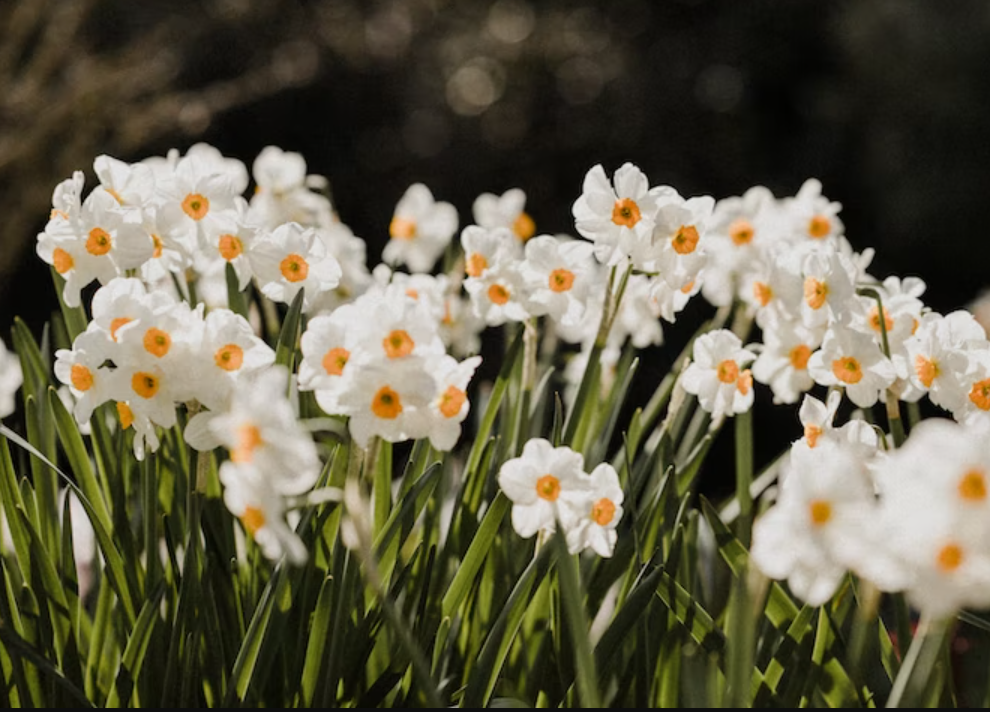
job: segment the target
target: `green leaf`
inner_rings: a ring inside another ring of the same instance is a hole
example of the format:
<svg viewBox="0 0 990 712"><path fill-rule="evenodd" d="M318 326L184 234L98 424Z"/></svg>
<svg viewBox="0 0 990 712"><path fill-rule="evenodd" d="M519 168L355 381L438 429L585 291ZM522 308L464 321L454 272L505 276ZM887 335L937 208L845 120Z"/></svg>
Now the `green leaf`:
<svg viewBox="0 0 990 712"><path fill-rule="evenodd" d="M232 263L228 261L225 266L225 278L228 304L228 308L232 311L247 319L249 318L247 303L244 293L239 289L239 279Z"/></svg>
<svg viewBox="0 0 990 712"><path fill-rule="evenodd" d="M561 532L551 537L557 549L556 557L558 574L560 578L560 594L563 604L564 619L567 624L573 649L579 700L582 707L593 708L601 707L598 689L598 676L589 638L589 629L582 592L583 588L577 566L573 556L569 553L565 538Z"/></svg>
<svg viewBox="0 0 990 712"><path fill-rule="evenodd" d="M291 372L294 368L294 360L302 318L302 310L304 298L304 290L300 289L296 294L285 316L275 349L275 365L286 366Z"/></svg>
<svg viewBox="0 0 990 712"><path fill-rule="evenodd" d="M481 524L472 541L468 550L442 600L441 609L442 617L451 617L460 605L470 588L485 558L493 547L496 534L511 504L507 496L500 490L486 512Z"/></svg>
<svg viewBox="0 0 990 712"><path fill-rule="evenodd" d="M113 687L108 696L105 707L115 707L119 705L130 706L134 686L140 675L145 660L145 656L154 626L159 619L159 603L165 590L165 582L162 582L146 600L131 632L120 662ZM191 655L193 651L187 650L186 654ZM151 703L153 701L147 700L143 704Z"/></svg>

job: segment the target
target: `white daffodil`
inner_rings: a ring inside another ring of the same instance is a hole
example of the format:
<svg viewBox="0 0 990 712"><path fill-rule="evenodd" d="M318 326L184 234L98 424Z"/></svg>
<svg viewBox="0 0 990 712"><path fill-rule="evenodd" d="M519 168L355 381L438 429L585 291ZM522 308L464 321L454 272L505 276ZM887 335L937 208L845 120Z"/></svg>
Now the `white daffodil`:
<svg viewBox="0 0 990 712"><path fill-rule="evenodd" d="M488 230L493 230L497 228L508 228L513 232L520 244L526 243L536 232L535 224L531 216L525 211L526 197L525 192L518 188L512 188L499 195L485 192L479 195L472 204L472 212L475 223L479 226Z"/></svg>
<svg viewBox="0 0 990 712"><path fill-rule="evenodd" d="M119 329L132 322L139 321L145 323L152 323L158 315L172 308L177 302L171 294L161 290L149 291L141 280L134 278L117 277L109 282L94 293L92 301L92 323L107 333L112 340L117 341Z"/></svg>
<svg viewBox="0 0 990 712"><path fill-rule="evenodd" d="M273 301L291 303L300 290L304 290L303 311L310 312L320 295L337 287L341 277L341 267L335 257L327 252L325 245L314 228L305 228L297 223L284 223L270 233L264 233L250 248L249 259L263 294Z"/></svg>
<svg viewBox="0 0 990 712"><path fill-rule="evenodd" d="M821 249L816 249L805 255L802 262L803 298L800 307L800 313L803 323L810 328L821 327L836 321L846 321L855 298L854 275L852 269L842 258L837 250L826 246Z"/></svg>
<svg viewBox="0 0 990 712"><path fill-rule="evenodd" d="M818 242L833 241L844 234L844 226L838 215L842 208L841 203L830 200L822 194L822 183L813 177L804 182L796 195L783 201L785 218L789 226L790 234L796 239L810 240Z"/></svg>
<svg viewBox="0 0 990 712"><path fill-rule="evenodd" d="M826 332L821 348L812 355L808 362L808 370L815 382L825 386L842 386L852 403L862 408L868 408L875 404L883 391L895 381L896 373L892 362L884 355L871 336L836 324Z"/></svg>
<svg viewBox="0 0 990 712"><path fill-rule="evenodd" d="M349 366L353 352L360 348L354 327L362 318L359 310L352 305L342 305L330 313L317 315L308 321L300 341L303 358L299 366L299 390L313 391L320 407L328 414L343 414L343 408L339 402L340 394L346 390L349 377L353 374L354 368Z"/></svg>
<svg viewBox="0 0 990 712"><path fill-rule="evenodd" d="M55 352L54 374L59 381L68 386L74 399L73 413L78 424L88 424L94 409L114 396L112 370L104 364L114 357L114 343L107 334L92 321L86 331L76 337L71 349L60 349Z"/></svg>
<svg viewBox="0 0 990 712"><path fill-rule="evenodd" d="M140 163L130 164L105 154L96 157L92 166L102 188L117 200L118 204L123 208L141 210L152 201L155 189L155 178L153 170L149 166Z"/></svg>
<svg viewBox="0 0 990 712"><path fill-rule="evenodd" d="M442 314L439 325L439 333L446 347L451 354L459 358L477 354L481 347L481 339L480 335L486 326L485 322L474 310L469 298L458 293L448 294L444 298Z"/></svg>
<svg viewBox="0 0 990 712"><path fill-rule="evenodd" d="M231 264L237 276L239 290L243 291L254 275L249 254L259 236L260 230L253 222L248 213L247 203L239 196L234 199L233 208L217 216L214 231L205 236L202 253L207 262L218 261Z"/></svg>
<svg viewBox="0 0 990 712"><path fill-rule="evenodd" d="M367 249L365 241L354 234L351 228L338 220L333 220L329 225L316 228L318 237L323 241L328 253L336 258L341 267L341 275L338 285L333 289L322 293L316 297L311 313L329 312L341 305L352 302L369 289L373 281L367 265Z"/></svg>
<svg viewBox="0 0 990 712"><path fill-rule="evenodd" d="M577 512L569 508L564 510L565 516L576 517L564 523L569 552L578 553L588 548L593 550L602 557L612 557L618 537L616 529L623 515L622 505L624 496L616 470L608 463L600 463L589 475L588 487L583 512Z"/></svg>
<svg viewBox="0 0 990 712"><path fill-rule="evenodd" d="M694 197L686 200L671 188L664 193L656 192L657 198L657 209L654 228L650 242L634 255L634 264L645 271L656 274L673 288L678 289L696 280L707 259L704 243L714 206L714 199L709 196Z"/></svg>
<svg viewBox="0 0 990 712"><path fill-rule="evenodd" d="M825 403L806 393L799 410L799 418L803 428L803 442L810 448L815 448L821 438L832 431L834 418L842 399L842 393L837 390L830 390Z"/></svg>
<svg viewBox="0 0 990 712"><path fill-rule="evenodd" d="M467 278L484 278L491 269L495 269L500 265L508 263L517 263L523 257L523 250L511 231L506 228L487 229L476 225L470 225L463 229L460 236L460 241L464 256L464 270Z"/></svg>
<svg viewBox="0 0 990 712"><path fill-rule="evenodd" d="M464 281L464 288L470 298L475 312L489 326L497 326L509 321L524 321L531 316L529 306L529 291L522 275L514 264L500 262L497 266L490 266L481 277L470 277Z"/></svg>
<svg viewBox="0 0 990 712"><path fill-rule="evenodd" d="M191 391L199 402L212 410L219 410L226 406L235 389L252 374L274 364L275 351L255 334L250 324L244 317L227 309L214 309L205 316L200 343L196 347L196 367L191 376Z"/></svg>
<svg viewBox="0 0 990 712"><path fill-rule="evenodd" d="M631 163L625 163L615 173L611 183L600 163L589 170L584 179L582 195L573 203L572 210L577 232L595 244L595 256L600 262L612 266L630 259L650 243L656 218L657 196L651 192L648 179L638 167Z"/></svg>
<svg viewBox="0 0 990 712"><path fill-rule="evenodd" d="M809 605L818 606L829 600L847 571L859 562L867 549L861 533L875 515L876 509L873 488L868 472L862 462L836 441L824 440L814 448L792 449L782 471L778 499L773 505L753 523L751 560L758 569L770 578L787 581L792 592Z"/></svg>
<svg viewBox="0 0 990 712"><path fill-rule="evenodd" d="M520 267L526 281L531 314L535 316L546 314L553 320L572 324L582 320L593 281L598 278L597 263L593 256L593 246L584 241L560 239L551 235L540 235L529 240L525 247L525 259Z"/></svg>
<svg viewBox="0 0 990 712"><path fill-rule="evenodd" d="M381 359L392 362L408 358L441 356L445 351L442 340L439 335L436 320L431 314L428 304L408 295L404 287L398 283L389 286L379 292L369 292L360 299L361 317L351 320L351 328L355 330L355 340L361 350L365 352L373 359Z"/></svg>
<svg viewBox="0 0 990 712"><path fill-rule="evenodd" d="M823 334L821 329L813 330L796 321L788 320L779 320L772 329L764 330L764 345L752 366L753 377L756 381L771 386L774 404L787 404L796 403L801 395L813 387L814 381L808 371L808 361L821 342Z"/></svg>
<svg viewBox="0 0 990 712"><path fill-rule="evenodd" d="M116 408L121 430L126 431L133 428L132 448L137 460L143 460L147 452L155 452L159 448L160 443L155 424L144 411L135 412L130 406L130 402L116 401Z"/></svg>
<svg viewBox="0 0 990 712"><path fill-rule="evenodd" d="M263 228L271 230L286 222L296 222L308 227L326 226L333 222L333 210L330 200L314 189L327 189L327 180L321 176L307 174L307 164L302 154L284 150L276 146L269 145L263 148L256 157L251 170L255 183L255 191L250 201L250 211L252 219Z"/></svg>
<svg viewBox="0 0 990 712"><path fill-rule="evenodd" d="M701 335L694 342L692 360L681 376L681 384L686 392L696 395L702 408L712 414L713 421L749 410L753 403L752 376L746 366L757 357L753 352L743 347L739 338L729 330L719 329Z"/></svg>
<svg viewBox="0 0 990 712"><path fill-rule="evenodd" d="M913 334L903 342L911 382L917 388L926 393L933 404L954 413L963 407L972 387L972 382L967 389L967 377L970 370L970 353L987 347L987 340L983 328L969 311L958 310L946 315L931 312L922 316Z"/></svg>
<svg viewBox="0 0 990 712"><path fill-rule="evenodd" d="M457 230L459 220L456 210L451 203L436 200L427 186L417 182L408 188L395 207L389 229L390 239L382 251L382 260L390 265L406 264L412 272L429 272L450 243Z"/></svg>
<svg viewBox="0 0 990 712"><path fill-rule="evenodd" d="M436 383L436 394L430 405L432 420L429 431L429 438L432 446L438 450L447 451L453 449L461 435L461 424L469 413L470 403L467 397L468 385L482 360L480 356L474 356L459 362L451 356L445 355L439 358L433 372Z"/></svg>
<svg viewBox="0 0 990 712"><path fill-rule="evenodd" d="M590 483L584 469L584 457L567 446L554 447L547 439L535 438L527 441L520 456L503 462L498 474L498 484L512 502L511 519L514 529L520 537L528 538L540 531L555 531L557 520L572 521L584 514L584 505L588 498Z"/></svg>

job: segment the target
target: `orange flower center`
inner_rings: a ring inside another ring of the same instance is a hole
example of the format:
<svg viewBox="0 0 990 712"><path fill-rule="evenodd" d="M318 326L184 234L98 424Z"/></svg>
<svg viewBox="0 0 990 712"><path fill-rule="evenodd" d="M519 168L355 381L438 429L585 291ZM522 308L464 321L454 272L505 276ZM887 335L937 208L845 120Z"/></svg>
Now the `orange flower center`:
<svg viewBox="0 0 990 712"><path fill-rule="evenodd" d="M91 254L95 256L101 256L107 254L110 250L112 246L112 242L110 234L105 230L99 227L95 227L90 230L86 243L86 250Z"/></svg>
<svg viewBox="0 0 990 712"><path fill-rule="evenodd" d="M740 246L748 244L753 240L755 233L755 229L749 221L743 218L738 218L729 225L728 232L730 238L735 245Z"/></svg>
<svg viewBox="0 0 990 712"><path fill-rule="evenodd" d="M852 357L843 357L832 361L832 370L837 379L847 384L855 384L859 382L863 376L860 364L856 358Z"/></svg>
<svg viewBox="0 0 990 712"><path fill-rule="evenodd" d="M601 526L607 526L613 520L616 510L615 504L608 498L601 498L591 506L591 519Z"/></svg>
<svg viewBox="0 0 990 712"><path fill-rule="evenodd" d="M748 395L753 383L752 375L750 370L746 369L740 373L736 381L737 388L742 395Z"/></svg>
<svg viewBox="0 0 990 712"><path fill-rule="evenodd" d="M466 259L465 270L466 274L471 277L479 277L489 265L484 255L477 253L473 253Z"/></svg>
<svg viewBox="0 0 990 712"><path fill-rule="evenodd" d="M158 235L152 233L151 236L153 244L153 258L161 258L164 249L164 245L161 239Z"/></svg>
<svg viewBox="0 0 990 712"><path fill-rule="evenodd" d="M984 471L978 468L973 468L965 473L959 482L958 487L959 494L962 499L971 502L980 502L985 500L987 496L987 491L986 480Z"/></svg>
<svg viewBox="0 0 990 712"><path fill-rule="evenodd" d="M979 408L985 411L990 409L990 378L975 382L969 394L969 399Z"/></svg>
<svg viewBox="0 0 990 712"><path fill-rule="evenodd" d="M512 228L517 237L522 241L526 241L535 234L535 223L531 216L525 212L521 212L514 222Z"/></svg>
<svg viewBox="0 0 990 712"><path fill-rule="evenodd" d="M253 424L247 423L238 427L236 433L237 443L231 454L231 460L236 463L244 463L251 462L255 449L259 447L263 442L262 436L259 428Z"/></svg>
<svg viewBox="0 0 990 712"><path fill-rule="evenodd" d="M466 400L466 393L462 390L450 384L440 397L439 409L442 415L447 418L452 418L458 415L462 407Z"/></svg>
<svg viewBox="0 0 990 712"><path fill-rule="evenodd" d="M392 389L387 385L380 388L373 397L371 408L373 413L380 418L389 419L395 419L403 410L399 393Z"/></svg>
<svg viewBox="0 0 990 712"><path fill-rule="evenodd" d="M552 502L556 500L560 493L560 484L558 479L551 474L545 474L537 480L536 486L536 490L539 497L545 500Z"/></svg>
<svg viewBox="0 0 990 712"><path fill-rule="evenodd" d="M348 350L342 347L335 347L328 350L322 359L322 364L327 374L337 376L342 375L344 369L349 359L350 354Z"/></svg>
<svg viewBox="0 0 990 712"><path fill-rule="evenodd" d="M820 239L826 237L831 231L831 221L824 215L817 214L809 220L808 227L808 232L809 236L816 239Z"/></svg>
<svg viewBox="0 0 990 712"><path fill-rule="evenodd" d="M247 532L253 536L265 526L266 520L264 514L261 509L250 506L246 506L244 512L241 517L241 521Z"/></svg>
<svg viewBox="0 0 990 712"><path fill-rule="evenodd" d="M113 339L115 342L117 339L117 331L123 326L133 320L129 317L119 317L112 320L110 326L110 332Z"/></svg>
<svg viewBox="0 0 990 712"><path fill-rule="evenodd" d="M769 285L763 282L757 281L753 283L753 292L754 298L761 306L766 307L773 297L773 290Z"/></svg>
<svg viewBox="0 0 990 712"><path fill-rule="evenodd" d="M797 370L803 370L807 368L807 364L811 354L811 348L804 344L799 344L791 349L788 356L790 362L793 368Z"/></svg>
<svg viewBox="0 0 990 712"><path fill-rule="evenodd" d="M236 371L241 368L243 361L243 349L236 344L230 343L219 348L214 355L214 359L217 366L224 370L231 372Z"/></svg>
<svg viewBox="0 0 990 712"><path fill-rule="evenodd" d="M629 198L624 198L616 201L613 208L612 219L613 223L622 226L629 228L633 228L641 219L641 212L636 202Z"/></svg>
<svg viewBox="0 0 990 712"><path fill-rule="evenodd" d="M875 304L870 311L868 319L870 327L877 332L881 332L880 308ZM888 313L886 309L883 309L883 330L889 333L893 328L894 325L893 320Z"/></svg>
<svg viewBox="0 0 990 712"><path fill-rule="evenodd" d="M405 294L414 300L418 300L419 294L417 290L413 288L407 288Z"/></svg>
<svg viewBox="0 0 990 712"><path fill-rule="evenodd" d="M957 570L964 560L964 553L962 548L953 541L944 545L938 552L936 558L936 567L943 573L950 573Z"/></svg>
<svg viewBox="0 0 990 712"><path fill-rule="evenodd" d="M739 376L739 369L737 363L732 359L727 359L719 363L716 369L718 380L727 384L735 383Z"/></svg>
<svg viewBox="0 0 990 712"><path fill-rule="evenodd" d="M210 203L209 199L202 195L197 193L191 193L186 196L182 203L182 209L193 220L198 221L202 219L208 214Z"/></svg>
<svg viewBox="0 0 990 712"><path fill-rule="evenodd" d="M396 217L391 220L389 228L390 237L394 239L412 240L416 235L416 223L412 220Z"/></svg>
<svg viewBox="0 0 990 712"><path fill-rule="evenodd" d="M804 297L805 301L809 307L816 310L822 307L825 303L828 293L828 288L827 284L818 280L813 277L807 277L804 283Z"/></svg>
<svg viewBox="0 0 990 712"><path fill-rule="evenodd" d="M809 424L804 427L804 436L809 447L813 449L816 445L819 438L823 432L822 428L811 424Z"/></svg>
<svg viewBox="0 0 990 712"><path fill-rule="evenodd" d="M119 401L115 403L122 429L126 430L133 425L134 419L134 415L132 410L128 404L124 402Z"/></svg>
<svg viewBox="0 0 990 712"><path fill-rule="evenodd" d="M64 274L74 267L74 260L70 254L62 248L56 247L54 250L52 255L53 265L56 271L60 274Z"/></svg>
<svg viewBox="0 0 990 712"><path fill-rule="evenodd" d="M827 524L832 519L832 507L829 501L817 499L809 502L809 513L812 524L817 527Z"/></svg>
<svg viewBox="0 0 990 712"><path fill-rule="evenodd" d="M94 378L90 369L83 365L78 363L71 366L70 379L72 384L77 390L85 392L94 386Z"/></svg>
<svg viewBox="0 0 990 712"><path fill-rule="evenodd" d="M133 391L142 398L149 399L154 398L160 387L160 382L157 376L151 373L139 371L133 374L131 382Z"/></svg>
<svg viewBox="0 0 990 712"><path fill-rule="evenodd" d="M504 305L509 301L510 297L509 289L499 284L494 284L489 287L487 293L490 301L498 305Z"/></svg>
<svg viewBox="0 0 990 712"><path fill-rule="evenodd" d="M699 235L697 229L693 226L681 226L672 238L671 242L674 250L679 254L690 254L695 250L699 241Z"/></svg>
<svg viewBox="0 0 990 712"><path fill-rule="evenodd" d="M156 328L151 328L146 331L143 340L143 344L146 351L155 356L160 358L166 355L170 349L171 343L171 337L166 331Z"/></svg>
<svg viewBox="0 0 990 712"><path fill-rule="evenodd" d="M927 388L931 388L934 381L940 374L938 364L933 360L929 359L924 356L919 354L915 360L915 371L922 384Z"/></svg>
<svg viewBox="0 0 990 712"><path fill-rule="evenodd" d="M300 255L294 253L288 255L281 261L280 268L281 273L287 281L294 283L305 280L308 275L308 262Z"/></svg>
<svg viewBox="0 0 990 712"><path fill-rule="evenodd" d="M230 234L223 234L219 239L218 250L222 258L229 262L240 256L243 252L243 243L237 236Z"/></svg>
<svg viewBox="0 0 990 712"><path fill-rule="evenodd" d="M555 292L564 292L571 289L574 281L574 274L569 270L563 268L559 268L554 270L550 273L548 281L550 289Z"/></svg>
<svg viewBox="0 0 990 712"><path fill-rule="evenodd" d="M383 346L387 357L391 359L400 358L408 355L413 351L415 344L413 340L405 330L398 329L390 332L383 340Z"/></svg>

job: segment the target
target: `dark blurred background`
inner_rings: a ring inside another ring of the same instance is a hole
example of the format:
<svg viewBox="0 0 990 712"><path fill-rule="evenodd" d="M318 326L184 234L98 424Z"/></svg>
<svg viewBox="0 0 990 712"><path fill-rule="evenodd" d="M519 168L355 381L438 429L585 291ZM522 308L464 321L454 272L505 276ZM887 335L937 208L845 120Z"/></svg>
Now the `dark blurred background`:
<svg viewBox="0 0 990 712"><path fill-rule="evenodd" d="M762 183L779 196L794 194L807 177L819 177L829 198L843 203L842 218L854 248L875 247L874 275L919 275L930 285L925 302L943 313L967 305L990 280L987 211L990 193L990 3L980 0L773 1L769 0L457 0L270 0L132 1L3 0L0 17L0 332L6 341L14 314L38 329L56 304L48 269L34 254L35 240L49 213L52 188L78 168L93 186L92 159L103 152L131 162L203 141L248 164L269 143L304 154L311 172L328 176L338 214L368 244L369 266L377 263L394 205L409 183L421 181L459 209L462 226L471 221L470 204L480 192L522 187L539 232L574 232L570 211L588 169L600 161L610 173L627 159L642 167L654 184L669 183L685 195L730 196Z"/></svg>

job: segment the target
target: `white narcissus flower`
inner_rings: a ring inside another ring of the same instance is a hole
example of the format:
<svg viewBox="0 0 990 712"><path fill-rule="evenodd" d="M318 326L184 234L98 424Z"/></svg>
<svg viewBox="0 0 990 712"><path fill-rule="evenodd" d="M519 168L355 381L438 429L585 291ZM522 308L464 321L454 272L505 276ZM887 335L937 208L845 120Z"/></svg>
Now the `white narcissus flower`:
<svg viewBox="0 0 990 712"><path fill-rule="evenodd" d="M217 217L216 230L205 238L205 243L201 253L207 263L221 261L224 265L231 264L237 276L239 290L243 291L254 276L249 254L261 231L252 223L248 213L247 204L242 198L236 197L233 209Z"/></svg>
<svg viewBox="0 0 990 712"><path fill-rule="evenodd" d="M149 166L140 163L130 164L107 155L99 155L94 161L93 167L100 184L122 207L139 210L151 203L155 190L155 178L153 170Z"/></svg>
<svg viewBox="0 0 990 712"><path fill-rule="evenodd" d="M345 391L339 395L338 401L345 415L349 416L348 425L352 438L361 447L366 447L372 437L377 436L389 442L398 442L425 437L429 434L431 423L430 406L435 395L436 385L431 373L435 366L435 359L425 362L420 357L409 356L404 358L373 360L356 370Z"/></svg>
<svg viewBox="0 0 990 712"><path fill-rule="evenodd" d="M645 271L655 273L672 288L679 289L694 281L704 267L707 259L704 243L714 206L714 199L709 196L696 197L685 199L672 188L663 185L652 192L657 198L657 209L654 228L650 242L635 253L634 264Z"/></svg>
<svg viewBox="0 0 990 712"><path fill-rule="evenodd" d="M140 279L119 277L110 281L95 292L92 301L92 323L103 330L113 341L117 341L119 329L130 323L137 321L148 323L154 322L158 315L170 309L177 303L175 297L163 290L153 289L149 292L147 288Z"/></svg>
<svg viewBox="0 0 990 712"><path fill-rule="evenodd" d="M327 188L327 180L321 176L308 175L305 159L300 153L285 151L278 147L269 145L260 151L251 167L256 186L250 201L250 212L252 217L261 227L270 230L285 222L296 222L308 227L327 226L333 221L333 209L329 199L325 195L315 192L313 188Z"/></svg>
<svg viewBox="0 0 990 712"><path fill-rule="evenodd" d="M523 252L512 232L506 228L488 229L475 225L464 227L461 233L460 241L464 256L464 270L467 278L484 278L490 269L495 269L498 265L508 262L514 263L522 258Z"/></svg>
<svg viewBox="0 0 990 712"><path fill-rule="evenodd" d="M214 411L225 408L235 389L252 374L274 364L275 351L255 334L250 324L244 317L227 309L214 309L207 314L204 321L200 343L195 348L196 367L191 376L191 391L199 402Z"/></svg>
<svg viewBox="0 0 990 712"><path fill-rule="evenodd" d="M345 411L339 402L340 394L345 391L356 367L349 366L353 353L360 348L354 326L362 319L360 310L353 305L343 305L328 314L319 314L308 321L300 341L303 358L299 366L299 390L313 391L318 404L327 414L341 414Z"/></svg>
<svg viewBox="0 0 990 712"><path fill-rule="evenodd" d="M851 312L855 296L854 271L850 265L846 263L836 249L826 247L812 251L802 260L803 298L800 307L800 313L803 323L810 328L816 328L837 321L846 321L847 314Z"/></svg>
<svg viewBox="0 0 990 712"><path fill-rule="evenodd" d="M57 379L68 386L75 401L73 413L78 424L87 424L95 408L112 398L114 394L112 370L101 366L114 355L114 344L109 335L92 321L86 331L76 337L70 349L58 349L55 354L54 372Z"/></svg>
<svg viewBox="0 0 990 712"><path fill-rule="evenodd" d="M453 204L436 200L427 186L417 182L408 188L396 205L389 229L390 239L382 251L382 260L390 265L406 264L412 272L429 272L450 243L458 227L458 216Z"/></svg>
<svg viewBox="0 0 990 712"><path fill-rule="evenodd" d="M291 222L280 225L273 232L264 234L253 244L249 253L249 259L263 294L274 301L290 304L300 290L304 290L303 301L303 312L310 312L320 295L337 287L341 277L341 267L335 257L329 253L315 230Z"/></svg>
<svg viewBox="0 0 990 712"><path fill-rule="evenodd" d="M409 295L400 283L388 285L384 290L366 293L356 304L360 304L360 317L351 320L351 328L355 330L355 340L360 349L372 359L394 362L403 359L437 357L446 352L439 334L435 318L430 313L429 305Z"/></svg>
<svg viewBox="0 0 990 712"><path fill-rule="evenodd" d="M818 242L834 241L844 234L844 226L838 215L842 208L841 203L830 200L822 194L822 184L818 179L810 178L804 182L796 195L784 201L783 206L790 233L796 239L812 240Z"/></svg>
<svg viewBox="0 0 990 712"><path fill-rule="evenodd" d="M532 218L525 210L526 196L525 192L518 188L512 188L500 195L485 192L479 195L475 200L472 206L472 214L477 225L488 230L499 228L508 228L513 232L520 244L525 243L536 233L535 224Z"/></svg>
<svg viewBox="0 0 990 712"><path fill-rule="evenodd" d="M561 239L551 235L540 235L529 240L525 247L525 259L519 268L523 273L526 282L531 314L535 316L546 314L555 321L573 325L580 321L584 315L594 280L598 278L597 263L593 256L593 246L584 241Z"/></svg>
<svg viewBox="0 0 990 712"><path fill-rule="evenodd" d="M821 437L832 431L834 418L842 399L842 393L838 390L830 390L825 403L810 395L805 395L799 410L799 416L803 429L803 442L810 448L816 447Z"/></svg>
<svg viewBox="0 0 990 712"><path fill-rule="evenodd" d="M862 408L868 408L875 404L880 397L880 393L895 381L896 373L893 364L881 351L872 336L835 324L826 332L821 348L812 355L808 362L808 370L815 382L825 386L841 386L854 404Z"/></svg>
<svg viewBox="0 0 990 712"><path fill-rule="evenodd" d="M470 277L464 281L464 288L471 299L474 311L489 326L497 326L509 321L524 321L530 317L529 304L529 295L526 284L516 265L501 262L495 266L491 266L485 271L484 276L476 278Z"/></svg>
<svg viewBox="0 0 990 712"><path fill-rule="evenodd" d="M143 412L134 412L127 401L116 401L116 408L121 429L125 431L132 428L134 429L132 446L135 456L139 461L144 459L146 452L156 452L160 445L160 440L157 433L155 423Z"/></svg>
<svg viewBox="0 0 990 712"><path fill-rule="evenodd" d="M814 448L792 449L784 466L777 502L753 523L751 561L763 573L772 579L786 580L792 592L803 601L812 606L821 605L830 599L847 571L860 561L869 548L863 540L862 531L875 516L876 508L872 483L864 464L837 441L823 440Z"/></svg>
<svg viewBox="0 0 990 712"><path fill-rule="evenodd" d="M430 442L437 450L446 451L453 449L461 435L461 424L469 413L470 403L467 397L468 385L482 359L477 355L459 362L451 356L444 355L438 361L434 371L436 383L436 395L431 403L432 422L429 433Z"/></svg>
<svg viewBox="0 0 990 712"><path fill-rule="evenodd" d="M719 329L700 335L693 344L693 359L681 376L681 384L686 392L696 395L702 408L712 414L713 421L749 410L753 402L752 376L746 366L757 357L753 352L743 347L739 338L729 330Z"/></svg>
<svg viewBox="0 0 990 712"><path fill-rule="evenodd" d="M589 170L584 179L582 195L573 203L572 210L577 232L595 244L595 256L601 262L610 266L617 265L630 259L650 243L654 228L657 206L657 196L650 191L648 178L636 165L627 162L616 171L611 182L600 164Z"/></svg>
<svg viewBox="0 0 990 712"><path fill-rule="evenodd" d="M812 354L820 345L823 335L821 330L808 329L799 322L788 320L779 320L773 328L765 330L763 334L764 342L763 347L752 367L753 376L756 381L770 386L775 404L787 404L796 403L801 395L813 387L814 381L808 371L808 362Z"/></svg>
<svg viewBox="0 0 990 712"><path fill-rule="evenodd" d="M2 339L0 339L0 418L4 418L14 412L16 405L15 395L23 382L23 375L20 363L15 354L8 350Z"/></svg>
<svg viewBox="0 0 990 712"><path fill-rule="evenodd" d="M520 537L528 538L540 531L555 531L557 520L572 521L582 515L589 488L588 476L584 471L584 457L567 446L555 447L546 439L535 438L527 441L520 456L505 461L498 472L498 484L512 502L511 519L514 529Z"/></svg>
<svg viewBox="0 0 990 712"><path fill-rule="evenodd" d="M608 463L601 463L590 473L586 498L583 512L576 512L570 509L564 510L567 516L580 515L573 519L564 522L568 547L570 553L578 553L589 547L599 555L606 558L612 556L618 537L616 529L623 515L622 505L624 496L616 470Z"/></svg>
<svg viewBox="0 0 990 712"><path fill-rule="evenodd" d="M970 353L988 347L984 329L969 311L958 310L944 316L935 312L925 313L911 336L904 340L905 356L909 370L909 377L913 385L927 394L932 403L953 413L962 409L973 384L966 387L968 373L970 369Z"/></svg>

